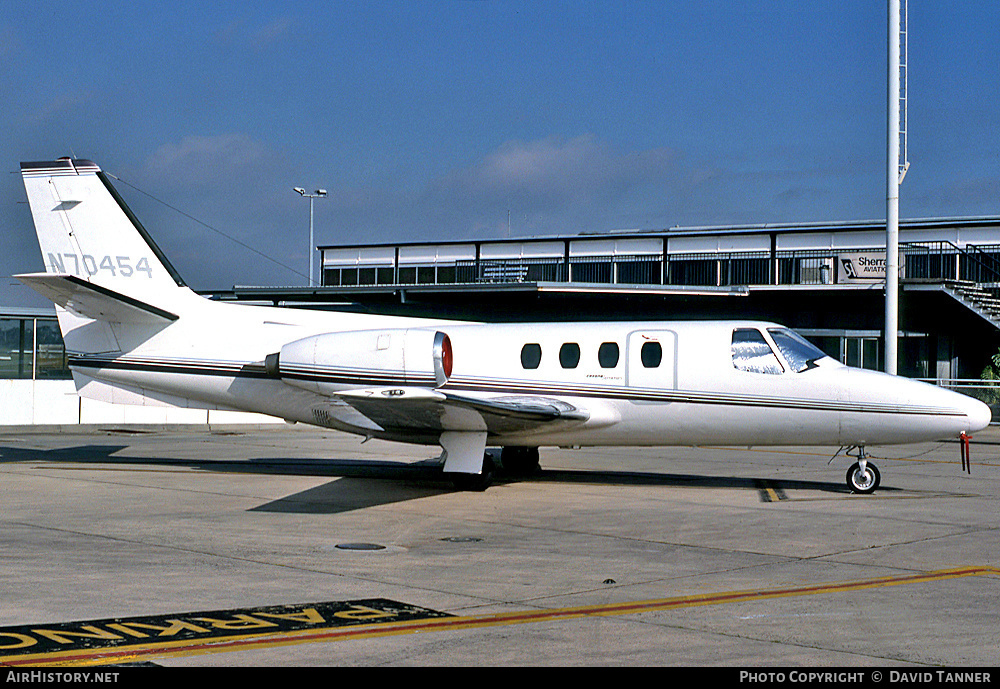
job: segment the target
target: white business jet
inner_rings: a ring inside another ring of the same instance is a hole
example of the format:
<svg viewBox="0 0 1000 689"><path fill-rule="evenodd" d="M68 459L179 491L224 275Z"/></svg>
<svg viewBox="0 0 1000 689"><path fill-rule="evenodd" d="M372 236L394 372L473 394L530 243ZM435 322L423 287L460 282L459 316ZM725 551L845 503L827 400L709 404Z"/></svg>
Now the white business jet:
<svg viewBox="0 0 1000 689"><path fill-rule="evenodd" d="M97 165L84 159L20 164L46 271L16 277L55 303L76 386L82 396L117 403L251 411L371 437L443 447L443 471L464 487L485 488L494 469L486 445L502 447L500 462L505 470L530 471L537 467L539 446L767 445L829 445L856 451L846 480L853 492L870 493L880 484L879 472L864 454L867 446L965 437L990 423L991 409L977 400L923 383L841 365L790 330L774 323L746 321L489 324L255 306L209 301L188 289Z"/></svg>

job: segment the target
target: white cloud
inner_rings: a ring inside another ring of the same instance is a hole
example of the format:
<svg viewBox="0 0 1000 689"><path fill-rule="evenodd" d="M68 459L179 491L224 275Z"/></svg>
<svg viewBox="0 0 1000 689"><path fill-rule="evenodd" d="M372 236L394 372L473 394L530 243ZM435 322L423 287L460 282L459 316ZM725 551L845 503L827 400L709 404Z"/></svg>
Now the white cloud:
<svg viewBox="0 0 1000 689"><path fill-rule="evenodd" d="M636 152L622 152L592 135L588 134L564 141L553 137L528 142L514 141L506 143L473 166L450 175L436 185L438 191L449 194L460 192L479 202L500 203L518 200L537 210L552 210L569 205L585 206L618 198L639 187L661 183L676 175L678 154L671 149L659 148Z"/></svg>
<svg viewBox="0 0 1000 689"><path fill-rule="evenodd" d="M170 168L179 165L202 164L209 163L242 166L259 158L261 153L261 146L245 135L237 134L224 134L217 136L186 136L179 143L162 145L152 155L149 160L149 166Z"/></svg>
<svg viewBox="0 0 1000 689"><path fill-rule="evenodd" d="M252 31L250 37L252 45L257 49L261 49L271 44L282 41L288 37L295 22L289 17L280 17L274 19Z"/></svg>
<svg viewBox="0 0 1000 689"><path fill-rule="evenodd" d="M146 162L147 173L172 184L225 187L230 186L236 180L259 179L268 173L276 156L267 145L244 134L229 133L215 136L185 136L177 143L163 144L150 155Z"/></svg>
<svg viewBox="0 0 1000 689"><path fill-rule="evenodd" d="M237 18L230 21L218 31L217 36L223 43L240 46L247 46L256 51L264 50L270 46L281 42L289 38L296 24L296 20L288 16L281 16L262 23L253 22L245 18Z"/></svg>

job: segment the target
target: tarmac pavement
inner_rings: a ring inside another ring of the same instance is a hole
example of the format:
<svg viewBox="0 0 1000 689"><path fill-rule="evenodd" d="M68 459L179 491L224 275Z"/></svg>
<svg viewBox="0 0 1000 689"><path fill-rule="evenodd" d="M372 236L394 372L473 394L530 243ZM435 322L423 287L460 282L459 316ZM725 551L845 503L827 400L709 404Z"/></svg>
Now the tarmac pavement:
<svg viewBox="0 0 1000 689"><path fill-rule="evenodd" d="M883 477L875 495L852 495L843 480L849 463L832 448L631 448L541 449L542 472L529 477L503 478L484 492L458 492L440 477L435 448L369 441L321 429L281 426L240 429L170 428L19 430L0 432L0 665L141 663L168 666L457 666L516 665L796 667L996 666L1000 647L1000 431L994 426L973 439L971 474L961 472L958 441L868 449Z"/></svg>

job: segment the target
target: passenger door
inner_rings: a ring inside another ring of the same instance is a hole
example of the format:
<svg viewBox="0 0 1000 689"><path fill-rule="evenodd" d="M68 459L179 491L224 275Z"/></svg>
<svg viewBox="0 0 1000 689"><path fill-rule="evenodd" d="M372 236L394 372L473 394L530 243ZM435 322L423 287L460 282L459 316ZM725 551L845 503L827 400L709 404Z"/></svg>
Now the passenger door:
<svg viewBox="0 0 1000 689"><path fill-rule="evenodd" d="M627 343L627 383L630 387L641 388L666 389L671 390L676 388L677 372L677 336L674 331L664 330L645 330L629 333Z"/></svg>

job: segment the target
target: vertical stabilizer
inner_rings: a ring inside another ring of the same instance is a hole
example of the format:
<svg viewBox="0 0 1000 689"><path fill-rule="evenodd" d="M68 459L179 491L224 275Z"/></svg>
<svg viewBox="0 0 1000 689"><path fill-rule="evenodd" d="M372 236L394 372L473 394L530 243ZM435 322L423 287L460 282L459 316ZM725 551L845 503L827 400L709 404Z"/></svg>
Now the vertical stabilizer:
<svg viewBox="0 0 1000 689"><path fill-rule="evenodd" d="M173 323L194 297L98 166L91 161L64 158L52 162L21 162L22 175L47 274L17 276L24 283L54 301L67 350L82 353L126 351Z"/></svg>
<svg viewBox="0 0 1000 689"><path fill-rule="evenodd" d="M21 164L22 174L47 274L71 275L125 293L169 293L183 287L184 283L97 165L90 161L65 159L48 162L26 162Z"/></svg>

